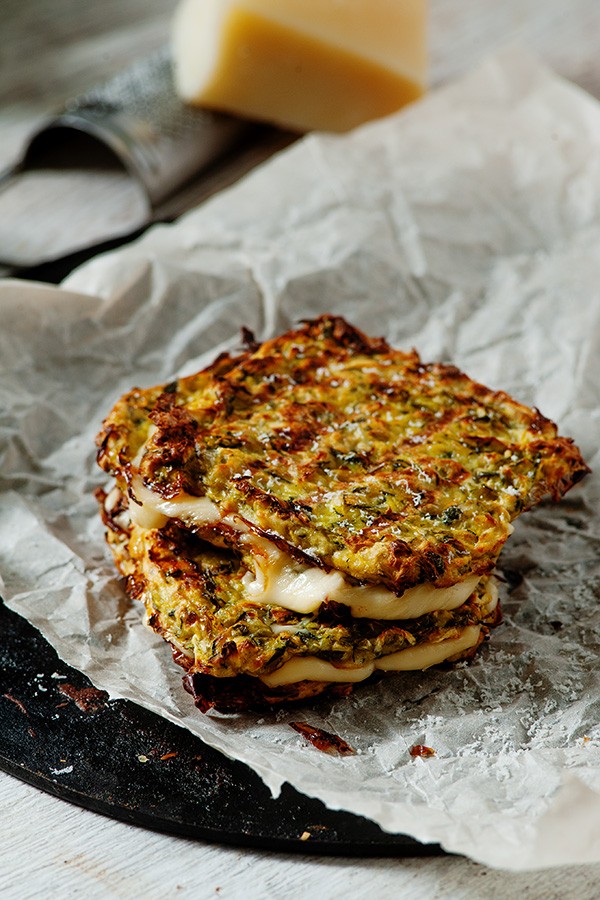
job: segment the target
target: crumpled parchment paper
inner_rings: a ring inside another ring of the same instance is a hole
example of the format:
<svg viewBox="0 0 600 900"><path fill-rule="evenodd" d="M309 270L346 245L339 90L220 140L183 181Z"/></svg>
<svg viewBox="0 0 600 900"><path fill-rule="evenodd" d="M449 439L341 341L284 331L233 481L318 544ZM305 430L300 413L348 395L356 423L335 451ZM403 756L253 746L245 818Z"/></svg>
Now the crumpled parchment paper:
<svg viewBox="0 0 600 900"><path fill-rule="evenodd" d="M222 349L237 346L242 324L264 338L308 316L331 310L404 348L416 347L424 359L452 361L472 376L539 408L577 441L591 466L600 473L600 105L517 50L491 58L480 70L400 114L345 136L310 136L173 226L156 227L137 243L85 265L59 289L12 282L0 286L0 564L7 603L39 627L62 657L116 697L127 697L183 725L257 771L275 793L284 781L330 805L367 816L389 830L404 833L494 866L518 869L600 860L600 481L594 473L557 505L548 503L521 518L500 559L505 621L471 665L393 676L346 699L264 717L202 715L193 708L167 646L142 624L142 609L128 602L107 551L91 491L103 481L94 464L94 436L118 395L135 384L147 385L192 372ZM288 725L300 719L338 734L359 751L353 757L330 757L309 746ZM436 750L430 759L412 758L408 749L419 742Z"/></svg>

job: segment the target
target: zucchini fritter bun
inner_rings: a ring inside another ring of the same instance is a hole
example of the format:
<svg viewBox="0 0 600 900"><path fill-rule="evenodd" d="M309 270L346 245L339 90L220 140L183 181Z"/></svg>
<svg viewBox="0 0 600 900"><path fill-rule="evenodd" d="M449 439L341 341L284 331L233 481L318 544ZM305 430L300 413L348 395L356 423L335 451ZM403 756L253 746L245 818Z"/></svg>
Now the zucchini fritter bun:
<svg viewBox="0 0 600 900"><path fill-rule="evenodd" d="M500 615L493 569L514 518L549 494L556 500L589 471L573 441L558 436L555 425L541 414L475 382L452 366L422 363L417 354L395 351L382 339L370 339L337 316L323 316L259 346L249 339L247 351L236 357L221 356L207 370L168 385L128 393L115 406L98 437L98 463L116 482L112 490L98 492L110 546L131 594L145 602L149 624L171 643L177 661L187 670L186 683L201 709L233 710L309 697L329 689L344 693L377 671L418 669L471 656Z"/></svg>

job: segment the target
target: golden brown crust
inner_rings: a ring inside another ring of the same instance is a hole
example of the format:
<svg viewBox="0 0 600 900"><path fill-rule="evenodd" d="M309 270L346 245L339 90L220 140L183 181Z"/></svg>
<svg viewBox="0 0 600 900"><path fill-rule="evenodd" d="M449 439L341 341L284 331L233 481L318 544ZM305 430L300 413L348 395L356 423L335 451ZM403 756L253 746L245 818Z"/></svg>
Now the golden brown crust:
<svg viewBox="0 0 600 900"><path fill-rule="evenodd" d="M107 538L119 570L126 576L128 594L145 605L148 625L172 645L174 660L186 670L185 685L200 707L232 712L244 708L258 709L309 699L323 694L341 696L352 691L352 685L307 680L271 688L260 680L261 674L270 674L292 658L307 656L340 665L361 666L401 649L457 638L467 626L482 625L480 639L499 621L499 605L488 612L489 597L484 584L458 609L435 612L408 621L382 621L353 618L346 606L326 601L316 613L301 615L277 606L256 604L245 592L245 560L230 552L207 544L173 522L161 530L146 530L123 523L123 503L112 501L108 512L105 492L97 492L107 530ZM471 650L453 659L471 658Z"/></svg>
<svg viewBox="0 0 600 900"><path fill-rule="evenodd" d="M208 497L224 511L241 516L259 533L324 567L334 568L359 581L383 583L397 592L424 581L446 587L473 573L484 575L491 571L516 516L548 495L558 499L589 470L571 439L557 436L556 426L538 412L473 381L453 366L422 363L416 354L392 350L383 339L370 339L338 317L323 316L220 365L169 387L127 397L115 407L100 437L99 464L127 483L132 458L145 445L140 471L148 488L167 499L184 492Z"/></svg>
<svg viewBox="0 0 600 900"><path fill-rule="evenodd" d="M576 446L539 412L473 381L453 366L422 363L417 354L395 351L381 338L369 338L337 316L322 316L260 346L247 334L246 351L234 358L223 354L207 370L167 385L129 392L115 405L98 438L98 464L117 481L111 496L98 492L108 541L131 596L144 601L150 625L172 645L176 661L186 669L185 683L200 709L235 710L276 706L325 694L345 695L353 685L306 681L270 689L262 680L295 656L310 656L339 665L362 666L405 648L456 637L469 625L480 626L479 643L449 660L469 659L501 617L499 605L490 613L481 585L458 610L440 611L399 623L352 618L348 608L326 600L315 614L303 615L249 599L244 584L253 567L240 541L240 523L301 562L341 572L350 583L375 583L399 593L422 582L444 588L473 575L489 575L517 516L547 496L557 500L589 471ZM128 507L139 500L140 482L160 500L185 494L210 499L220 516L203 524L172 519L164 528L146 529L131 524Z"/></svg>

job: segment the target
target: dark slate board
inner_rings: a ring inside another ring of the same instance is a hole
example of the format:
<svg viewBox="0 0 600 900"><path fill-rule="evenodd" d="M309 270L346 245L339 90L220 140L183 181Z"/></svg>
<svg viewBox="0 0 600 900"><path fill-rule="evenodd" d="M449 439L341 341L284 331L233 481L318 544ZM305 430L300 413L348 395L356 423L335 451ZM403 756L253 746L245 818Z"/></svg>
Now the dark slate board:
<svg viewBox="0 0 600 900"><path fill-rule="evenodd" d="M362 856L401 856L434 855L442 852L438 845L423 845L406 836L385 834L375 823L349 813L330 811L321 802L306 797L285 785L279 798L274 800L258 776L245 765L228 759L185 730L128 701L109 701L103 693L94 690L86 677L64 664L38 631L22 618L5 607L0 598L0 769L53 795L83 807L143 827L212 842L290 852Z"/></svg>

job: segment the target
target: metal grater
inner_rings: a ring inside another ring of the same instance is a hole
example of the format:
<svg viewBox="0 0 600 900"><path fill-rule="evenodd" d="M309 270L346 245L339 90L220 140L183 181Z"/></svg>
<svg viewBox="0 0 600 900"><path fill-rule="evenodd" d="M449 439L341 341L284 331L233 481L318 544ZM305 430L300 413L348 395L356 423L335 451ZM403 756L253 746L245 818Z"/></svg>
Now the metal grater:
<svg viewBox="0 0 600 900"><path fill-rule="evenodd" d="M186 106L175 93L169 48L164 48L104 84L67 103L59 114L49 118L29 136L19 161L0 175L0 278L16 274L38 277L37 267L63 260L57 276L82 261L73 254L90 254L130 239L151 223L172 219L223 189L298 138L296 134L212 111ZM55 272L42 274L44 279L57 277Z"/></svg>
<svg viewBox="0 0 600 900"><path fill-rule="evenodd" d="M151 206L155 207L179 187L230 148L249 126L245 122L226 115L185 106L176 94L173 83L170 53L168 48L164 48L101 86L68 103L60 114L49 119L29 140L18 168L26 166L33 148L39 146L45 135L58 129L72 129L93 136L112 150L130 173L141 181Z"/></svg>

